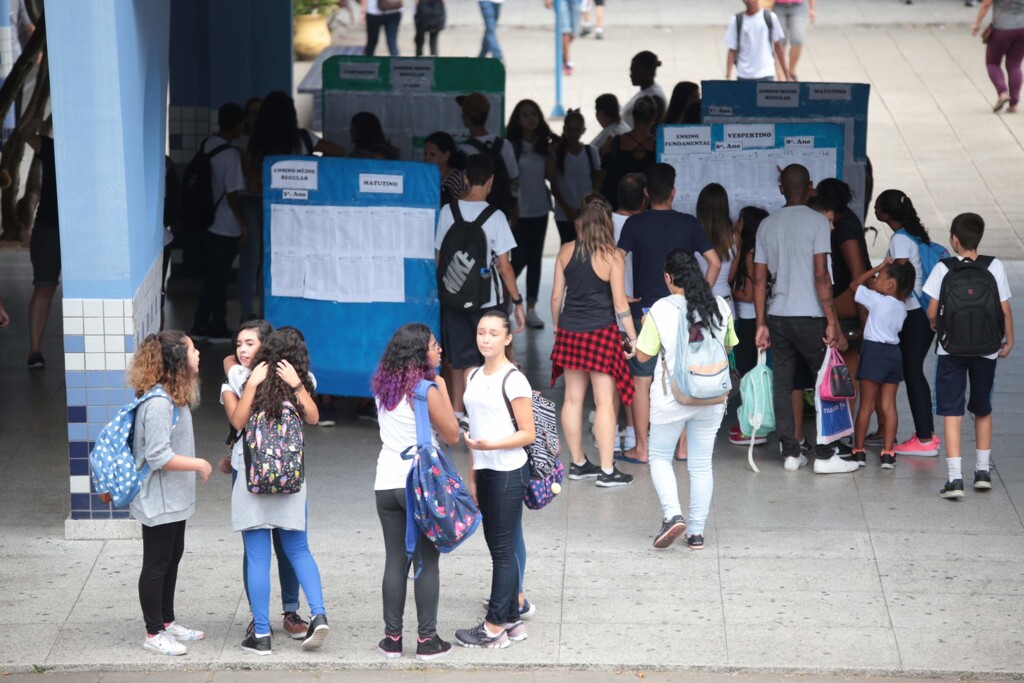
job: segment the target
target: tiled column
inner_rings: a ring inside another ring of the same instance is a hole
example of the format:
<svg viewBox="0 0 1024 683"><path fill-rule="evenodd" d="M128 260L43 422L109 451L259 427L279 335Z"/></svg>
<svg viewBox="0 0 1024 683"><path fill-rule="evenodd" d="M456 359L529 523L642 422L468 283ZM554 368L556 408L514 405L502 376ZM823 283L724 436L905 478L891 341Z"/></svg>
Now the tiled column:
<svg viewBox="0 0 1024 683"><path fill-rule="evenodd" d="M115 0L83 3L79 0L47 0L47 22L60 220L67 397L70 515L65 526L66 538L112 538L138 535L140 526L124 511L103 504L92 490L87 456L101 428L134 393L125 384L125 370L141 338L159 329L164 163L166 133L170 0Z"/></svg>

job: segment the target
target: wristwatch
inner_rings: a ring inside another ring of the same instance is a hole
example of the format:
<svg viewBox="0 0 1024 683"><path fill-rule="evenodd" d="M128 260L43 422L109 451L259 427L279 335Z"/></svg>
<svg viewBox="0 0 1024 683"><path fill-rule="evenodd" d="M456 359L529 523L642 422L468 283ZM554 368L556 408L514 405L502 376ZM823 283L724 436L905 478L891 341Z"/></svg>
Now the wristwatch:
<svg viewBox="0 0 1024 683"><path fill-rule="evenodd" d="M522 305L524 301L524 300L521 295L518 299L513 298L509 300L515 305Z"/></svg>

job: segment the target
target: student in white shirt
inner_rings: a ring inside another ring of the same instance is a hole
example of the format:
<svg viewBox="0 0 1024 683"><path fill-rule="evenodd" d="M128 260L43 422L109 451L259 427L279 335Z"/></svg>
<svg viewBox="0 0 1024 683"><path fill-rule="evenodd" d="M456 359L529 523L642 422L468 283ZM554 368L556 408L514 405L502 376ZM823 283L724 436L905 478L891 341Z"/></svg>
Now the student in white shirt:
<svg viewBox="0 0 1024 683"><path fill-rule="evenodd" d="M631 131L630 127L622 119L618 98L613 94L606 93L597 97L595 101L595 117L602 129L589 144L600 150L608 140Z"/></svg>
<svg viewBox="0 0 1024 683"><path fill-rule="evenodd" d="M657 68L662 65L657 56L652 52L644 50L638 53L632 59L630 67L630 75L631 83L640 89L627 103L622 109L622 119L629 128L634 127L633 110L638 100L646 95L653 98L657 106L657 110L654 120L654 124L659 124L666 111L668 99L663 89L655 81Z"/></svg>
<svg viewBox="0 0 1024 683"><path fill-rule="evenodd" d="M855 302L869 310L864 330L856 376L860 384L860 406L856 417L854 446L850 458L862 467L866 466L864 445L871 419L877 403L884 417L884 443L880 458L882 469L893 469L895 465L895 441L898 424L898 414L895 401L898 388L903 379L903 364L898 340L908 313L904 301L912 295L915 281L915 267L908 263L898 263L888 257L883 263L855 278L850 284Z"/></svg>
<svg viewBox="0 0 1024 683"><path fill-rule="evenodd" d="M775 61L778 60L784 80L792 80L787 64L783 43L785 37L781 22L773 12L761 8L759 0L744 0L745 12L734 15L725 33L724 41L728 51L727 57L726 80L731 79L734 66L738 80L755 80L774 81L776 73Z"/></svg>
<svg viewBox="0 0 1024 683"><path fill-rule="evenodd" d="M576 239L576 230L574 224L577 218L580 201L598 186L601 163L597 149L590 145L582 144L581 139L585 129L584 119L579 109L569 109L565 116L563 124L563 136L550 152L548 162L548 175L553 179L552 189L555 200L555 222L563 245Z"/></svg>

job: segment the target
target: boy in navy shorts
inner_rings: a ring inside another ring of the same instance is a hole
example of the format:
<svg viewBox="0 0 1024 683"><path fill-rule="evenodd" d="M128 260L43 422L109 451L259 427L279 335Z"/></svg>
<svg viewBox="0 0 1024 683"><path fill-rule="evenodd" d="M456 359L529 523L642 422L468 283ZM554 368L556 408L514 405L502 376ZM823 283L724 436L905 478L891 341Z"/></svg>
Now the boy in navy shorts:
<svg viewBox="0 0 1024 683"><path fill-rule="evenodd" d="M1006 358L1014 345L1013 319L1009 301L1011 295L1004 267L997 258L977 255L984 228L984 220L976 214L966 213L955 217L951 226L950 244L957 257L945 259L936 264L924 286L924 291L931 299L927 313L938 339L936 380L937 414L943 416L949 480L940 492L942 498L959 499L965 497L961 463L961 428L969 380L970 396L965 406L975 417L977 457L973 488L982 491L991 489L990 463L992 428L991 398L996 370L996 358Z"/></svg>

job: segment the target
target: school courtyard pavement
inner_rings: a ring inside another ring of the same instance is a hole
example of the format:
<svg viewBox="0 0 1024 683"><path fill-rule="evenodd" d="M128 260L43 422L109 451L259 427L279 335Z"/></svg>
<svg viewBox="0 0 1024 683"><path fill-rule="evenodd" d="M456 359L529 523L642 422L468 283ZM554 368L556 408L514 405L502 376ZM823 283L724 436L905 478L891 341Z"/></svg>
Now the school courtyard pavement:
<svg viewBox="0 0 1024 683"><path fill-rule="evenodd" d="M601 490L586 482L570 482L547 510L524 512L529 556L525 589L538 610L525 641L499 652L457 649L447 658L426 667L409 658L386 662L374 651L381 634L380 579L384 554L371 491L379 436L373 422L343 418L335 428L308 429L311 545L320 566L333 633L322 652L306 653L279 637L272 658L251 657L238 648L249 616L240 582L241 542L229 525L228 478L217 473L199 491L197 513L189 525L176 605L181 620L208 632L182 659L146 654L135 585L142 555L139 540L65 541L68 493L60 305L54 307L44 347L48 368L30 373L25 368L31 271L26 251L0 251L0 289L14 322L0 332L0 431L5 443L0 481L0 671L22 682L41 670L69 682L160 680L174 681L350 680L454 680L653 681L865 680L869 677L1024 678L1024 394L1024 348L1002 361L995 390L994 490L955 503L937 498L946 473L943 459L902 458L893 472L880 471L876 454L867 468L850 476L783 472L773 443L757 449L761 475L747 469L745 454L720 437L715 454L716 489L703 552L690 552L682 543L662 552L650 547L661 515L646 466L623 465L638 481L623 489ZM819 4L820 24L811 34L801 77L873 83L869 148L877 170L876 188L901 187L914 198L937 239L955 212L976 209L990 223L983 250L1010 259L1024 258L1018 233L1024 228L1024 116L993 115L980 45L964 33L974 11L953 0L927 0L908 7L893 0ZM594 96L606 90L629 96L628 59L639 49L652 48L665 61L661 82L714 77L724 71L718 24L734 10L731 2L610 0L608 38L580 40L576 75L567 80L566 104L590 110ZM509 102L528 95L551 107L550 31L539 26L540 0L512 0L501 39L509 56ZM489 584L489 561L481 533L442 561L441 635L479 619ZM216 462L223 454L224 421L216 396L225 346L203 345L204 400L195 417L199 453ZM551 328L517 336L516 345L532 383L558 401L562 388L548 389ZM472 54L479 38L478 10L467 0L450 0L453 27L441 36L445 54ZM195 301L169 298L168 325L188 328ZM1014 292L1024 292L1024 261L1007 263ZM689 501L685 465L676 464L684 507ZM405 634L414 634L415 612L410 589ZM550 292L550 259L540 299ZM411 50L411 33L403 26L402 47ZM455 461L465 468L465 451L458 447ZM905 436L909 412L901 402Z"/></svg>

